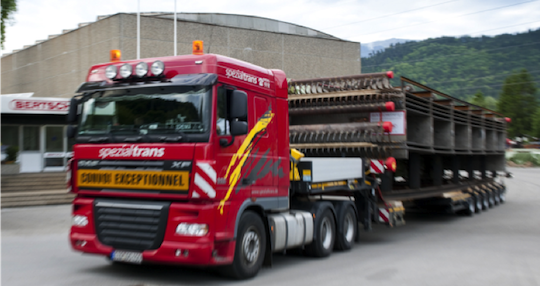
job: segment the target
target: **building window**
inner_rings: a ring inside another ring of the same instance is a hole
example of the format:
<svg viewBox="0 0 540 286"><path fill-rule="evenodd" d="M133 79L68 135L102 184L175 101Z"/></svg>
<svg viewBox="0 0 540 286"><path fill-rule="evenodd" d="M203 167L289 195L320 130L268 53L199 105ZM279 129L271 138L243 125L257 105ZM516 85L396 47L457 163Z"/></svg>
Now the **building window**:
<svg viewBox="0 0 540 286"><path fill-rule="evenodd" d="M64 165L64 158L46 158L45 161L45 167L63 167Z"/></svg>
<svg viewBox="0 0 540 286"><path fill-rule="evenodd" d="M40 128L37 126L23 126L23 151L38 151L40 150L39 146L40 138Z"/></svg>
<svg viewBox="0 0 540 286"><path fill-rule="evenodd" d="M2 125L1 128L1 144L4 146L17 146L18 148L19 142L19 127L17 126L10 126Z"/></svg>
<svg viewBox="0 0 540 286"><path fill-rule="evenodd" d="M64 130L63 126L48 126L47 125L46 130L45 152L64 152L64 141L63 137L64 133L63 130Z"/></svg>

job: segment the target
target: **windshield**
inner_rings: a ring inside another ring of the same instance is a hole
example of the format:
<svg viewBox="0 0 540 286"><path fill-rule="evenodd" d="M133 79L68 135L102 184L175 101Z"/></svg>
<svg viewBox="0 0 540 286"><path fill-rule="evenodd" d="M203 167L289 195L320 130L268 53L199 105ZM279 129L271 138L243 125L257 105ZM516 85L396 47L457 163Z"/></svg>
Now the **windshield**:
<svg viewBox="0 0 540 286"><path fill-rule="evenodd" d="M171 86L169 87L158 87L130 88L96 92L86 98L83 104L78 132L79 135L122 135L181 134L200 134L208 132L210 125L210 113L209 109L211 88L207 86L203 87L197 86Z"/></svg>

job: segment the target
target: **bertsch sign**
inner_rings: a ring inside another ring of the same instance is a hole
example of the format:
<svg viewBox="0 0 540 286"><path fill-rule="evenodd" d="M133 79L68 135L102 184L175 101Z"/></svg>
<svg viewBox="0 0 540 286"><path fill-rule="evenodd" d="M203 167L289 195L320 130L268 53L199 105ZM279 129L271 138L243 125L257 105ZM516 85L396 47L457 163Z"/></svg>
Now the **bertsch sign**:
<svg viewBox="0 0 540 286"><path fill-rule="evenodd" d="M31 97L32 94L13 94L9 95L1 95L1 113L22 114L67 114L69 107L70 99L64 98L47 98L43 97L39 98Z"/></svg>

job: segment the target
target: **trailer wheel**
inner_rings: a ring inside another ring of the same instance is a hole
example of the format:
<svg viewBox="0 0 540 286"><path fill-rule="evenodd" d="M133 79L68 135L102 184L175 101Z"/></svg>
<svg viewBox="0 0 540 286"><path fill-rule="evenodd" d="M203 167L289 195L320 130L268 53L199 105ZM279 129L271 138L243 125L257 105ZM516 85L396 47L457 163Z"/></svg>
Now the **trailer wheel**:
<svg viewBox="0 0 540 286"><path fill-rule="evenodd" d="M485 210L489 209L489 194L486 192L485 191L482 195L483 210Z"/></svg>
<svg viewBox="0 0 540 286"><path fill-rule="evenodd" d="M466 209L464 213L469 216L473 216L476 211L475 202L473 198L469 198L467 201L467 204L468 208Z"/></svg>
<svg viewBox="0 0 540 286"><path fill-rule="evenodd" d="M474 197L475 201L475 211L476 213L480 213L482 211L483 205L482 200L482 196L478 194L477 193Z"/></svg>
<svg viewBox="0 0 540 286"><path fill-rule="evenodd" d="M325 257L330 255L334 246L335 238L335 225L334 218L331 211L328 208L323 211L321 215L315 217L315 225L313 242L306 246L306 253L311 256L318 257Z"/></svg>
<svg viewBox="0 0 540 286"><path fill-rule="evenodd" d="M336 250L347 250L351 249L354 243L358 230L358 225L355 211L351 205L343 207L340 211L339 210L337 223L340 224L339 230L337 233Z"/></svg>
<svg viewBox="0 0 540 286"><path fill-rule="evenodd" d="M505 202L506 201L505 190L501 188L500 193L499 191L499 196L501 204Z"/></svg>
<svg viewBox="0 0 540 286"><path fill-rule="evenodd" d="M256 276L259 270L261 269L265 254L266 244L266 237L264 229L264 225L259 215L251 211L246 211L242 216L239 223L237 240L233 264L230 265L222 269L222 274L238 279L246 279Z"/></svg>
<svg viewBox="0 0 540 286"><path fill-rule="evenodd" d="M495 205L499 205L501 203L499 190L497 189L493 189L494 198L495 202Z"/></svg>
<svg viewBox="0 0 540 286"><path fill-rule="evenodd" d="M487 191L488 197L489 207L492 208L495 204L495 200L494 198L495 194L490 190Z"/></svg>

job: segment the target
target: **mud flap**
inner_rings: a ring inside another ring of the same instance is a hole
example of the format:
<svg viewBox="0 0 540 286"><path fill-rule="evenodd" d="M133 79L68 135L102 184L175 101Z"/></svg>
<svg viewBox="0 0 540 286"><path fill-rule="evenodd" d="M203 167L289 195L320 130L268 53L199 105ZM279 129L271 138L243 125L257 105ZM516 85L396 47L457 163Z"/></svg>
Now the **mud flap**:
<svg viewBox="0 0 540 286"><path fill-rule="evenodd" d="M383 224L385 224L390 227L400 226L405 224L404 216L405 210L401 202L399 201L391 201L386 203L386 205L379 205L378 211L379 217L378 221Z"/></svg>

